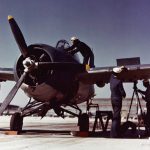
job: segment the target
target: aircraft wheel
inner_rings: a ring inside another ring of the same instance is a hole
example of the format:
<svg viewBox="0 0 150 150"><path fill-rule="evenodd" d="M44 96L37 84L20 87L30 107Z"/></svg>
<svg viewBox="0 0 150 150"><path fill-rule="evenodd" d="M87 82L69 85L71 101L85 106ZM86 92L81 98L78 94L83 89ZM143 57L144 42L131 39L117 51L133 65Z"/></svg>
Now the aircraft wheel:
<svg viewBox="0 0 150 150"><path fill-rule="evenodd" d="M79 130L82 131L89 131L89 117L87 113L84 113L80 115L78 119L80 120L78 120Z"/></svg>
<svg viewBox="0 0 150 150"><path fill-rule="evenodd" d="M14 113L11 118L10 123L10 130L16 131L20 131L18 132L22 131L23 122L23 118L20 113L16 112L18 113Z"/></svg>

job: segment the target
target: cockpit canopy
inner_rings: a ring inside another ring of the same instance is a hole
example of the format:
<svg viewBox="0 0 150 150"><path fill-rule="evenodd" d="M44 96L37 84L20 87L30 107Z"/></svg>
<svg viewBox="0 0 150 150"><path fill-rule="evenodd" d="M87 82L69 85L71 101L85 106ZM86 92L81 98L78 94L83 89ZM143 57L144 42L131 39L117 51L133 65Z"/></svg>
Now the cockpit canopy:
<svg viewBox="0 0 150 150"><path fill-rule="evenodd" d="M56 49L61 50L59 51L64 51L66 49L70 47L69 42L63 39L61 40L59 40L56 45ZM79 63L80 61L78 54L75 54L71 56L75 58L74 59L78 61Z"/></svg>
<svg viewBox="0 0 150 150"><path fill-rule="evenodd" d="M69 43L65 40L59 40L56 45L56 48L59 50L63 50L70 47Z"/></svg>

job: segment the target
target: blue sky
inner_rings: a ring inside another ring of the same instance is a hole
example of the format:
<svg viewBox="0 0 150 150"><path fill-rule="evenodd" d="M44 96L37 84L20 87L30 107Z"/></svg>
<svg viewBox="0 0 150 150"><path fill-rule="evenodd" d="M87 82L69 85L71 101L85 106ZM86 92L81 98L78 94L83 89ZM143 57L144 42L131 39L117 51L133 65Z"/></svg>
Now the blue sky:
<svg viewBox="0 0 150 150"><path fill-rule="evenodd" d="M56 42L61 39L69 40L71 36L77 36L81 40L85 42L93 49L95 56L95 63L97 67L104 66L109 66L116 65L116 58L141 57L141 63L150 63L150 57L149 53L150 49L150 0L41 0L0 0L0 67L13 67L15 61L20 52L12 34L7 19L7 15L12 15L16 19L23 33L28 45L35 43L43 43L55 46ZM1 102L15 83L7 82L2 84L0 94ZM110 97L109 84L103 89L96 88L96 93L98 97ZM23 93L20 90L12 103L22 105L25 98ZM129 93L127 97L131 97L132 85L125 85L125 90Z"/></svg>

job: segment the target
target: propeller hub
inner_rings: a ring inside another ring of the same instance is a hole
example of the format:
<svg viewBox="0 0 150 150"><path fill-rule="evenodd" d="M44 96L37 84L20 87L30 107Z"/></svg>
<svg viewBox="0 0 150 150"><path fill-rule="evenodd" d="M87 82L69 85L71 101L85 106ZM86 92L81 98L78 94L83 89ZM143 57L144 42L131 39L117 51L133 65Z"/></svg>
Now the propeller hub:
<svg viewBox="0 0 150 150"><path fill-rule="evenodd" d="M34 67L36 66L35 63L35 61L33 60L29 57L28 57L23 61L23 65L25 69L23 70L26 72L28 72L36 68Z"/></svg>

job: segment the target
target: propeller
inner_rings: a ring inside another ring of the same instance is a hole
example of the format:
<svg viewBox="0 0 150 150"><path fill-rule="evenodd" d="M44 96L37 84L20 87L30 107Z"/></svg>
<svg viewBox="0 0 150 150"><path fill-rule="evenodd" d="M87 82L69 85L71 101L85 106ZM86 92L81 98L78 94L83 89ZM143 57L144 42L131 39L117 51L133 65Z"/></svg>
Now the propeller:
<svg viewBox="0 0 150 150"><path fill-rule="evenodd" d="M24 80L27 75L34 67L33 68L34 64L32 60L31 62L28 58L27 61L24 61L23 64L25 68L23 73L20 78L11 90L3 102L0 108L0 115L2 115L2 114L7 107L10 103L16 94L18 90L22 84ZM21 53L25 59L28 55L28 48L22 33L19 27L16 22L12 16L8 16L8 20L13 34L21 52Z"/></svg>
<svg viewBox="0 0 150 150"><path fill-rule="evenodd" d="M23 55L24 58L26 58L28 54L28 50L27 45L24 38L22 33L19 27L16 22L12 16L8 16L8 20L13 34L18 45L22 55ZM27 65L29 64L23 64L25 68L23 73L20 78L11 90L3 102L0 108L0 115L2 115L2 114L7 107L10 103L16 94L18 90L22 84L26 76L31 69L27 69L32 67Z"/></svg>
<svg viewBox="0 0 150 150"><path fill-rule="evenodd" d="M8 16L8 20L13 34L15 38L16 42L18 45L22 55L23 55L24 58L26 58L28 54L28 50L27 45L24 38L22 33L14 18L12 16Z"/></svg>
<svg viewBox="0 0 150 150"><path fill-rule="evenodd" d="M85 65L71 62L39 62L34 64L36 65L36 66L40 68L49 69L61 70L66 71L85 71L86 69Z"/></svg>

